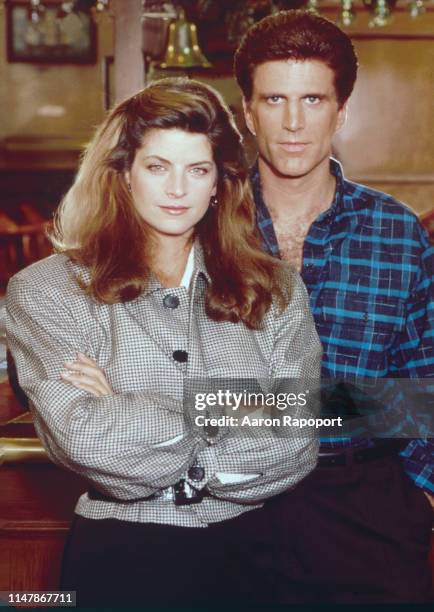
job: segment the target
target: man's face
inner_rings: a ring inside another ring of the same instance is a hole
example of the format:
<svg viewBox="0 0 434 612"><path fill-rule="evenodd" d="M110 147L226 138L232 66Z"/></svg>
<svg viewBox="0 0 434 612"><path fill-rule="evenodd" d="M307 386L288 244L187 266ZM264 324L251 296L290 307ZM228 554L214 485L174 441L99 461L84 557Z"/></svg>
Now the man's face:
<svg viewBox="0 0 434 612"><path fill-rule="evenodd" d="M253 93L249 102L244 102L245 115L248 128L256 136L260 162L265 163L273 172L285 177L296 178L307 176L322 164L327 164L331 149L331 142L335 133L344 123L346 110L345 105L339 109L334 83L334 73L325 63L315 60L296 61L292 59L267 62L256 67L253 74Z"/></svg>

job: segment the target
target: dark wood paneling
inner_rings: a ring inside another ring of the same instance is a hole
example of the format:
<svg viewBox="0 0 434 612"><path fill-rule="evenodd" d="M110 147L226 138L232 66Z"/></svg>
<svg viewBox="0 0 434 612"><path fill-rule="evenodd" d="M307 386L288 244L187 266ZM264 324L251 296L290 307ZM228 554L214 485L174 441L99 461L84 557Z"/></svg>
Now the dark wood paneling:
<svg viewBox="0 0 434 612"><path fill-rule="evenodd" d="M58 585L62 552L76 502L79 496L86 488L85 483L73 475L62 470L51 464L32 465L0 466L0 489L2 493L0 501L0 590L41 590L56 589Z"/></svg>

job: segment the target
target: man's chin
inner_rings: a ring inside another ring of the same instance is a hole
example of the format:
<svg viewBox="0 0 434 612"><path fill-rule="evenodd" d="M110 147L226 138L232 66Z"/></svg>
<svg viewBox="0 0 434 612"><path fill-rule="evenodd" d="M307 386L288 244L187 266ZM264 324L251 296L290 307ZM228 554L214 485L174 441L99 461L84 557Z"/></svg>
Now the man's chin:
<svg viewBox="0 0 434 612"><path fill-rule="evenodd" d="M273 173L274 174L279 177L282 178L294 179L301 178L307 175L312 171L312 167L301 160L297 163L289 163L288 164L286 160L282 162L280 160L275 163L267 164Z"/></svg>
<svg viewBox="0 0 434 612"><path fill-rule="evenodd" d="M328 156L318 163L314 163L305 158L297 158L293 159L283 158L279 156L278 158L259 158L261 162L267 166L269 171L277 177L279 178L294 179L304 178L314 172L316 168L324 163L329 163Z"/></svg>

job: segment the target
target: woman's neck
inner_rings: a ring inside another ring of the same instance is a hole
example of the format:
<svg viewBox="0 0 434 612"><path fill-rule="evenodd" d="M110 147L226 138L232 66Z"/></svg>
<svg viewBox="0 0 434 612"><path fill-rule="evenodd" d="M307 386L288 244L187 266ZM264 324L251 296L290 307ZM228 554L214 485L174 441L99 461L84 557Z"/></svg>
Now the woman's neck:
<svg viewBox="0 0 434 612"><path fill-rule="evenodd" d="M192 243L192 239L187 239L183 236L168 236L167 239L162 237L158 239L154 252L155 254L152 259L151 269L163 286L167 288L175 287L179 287L181 281L185 270Z"/></svg>

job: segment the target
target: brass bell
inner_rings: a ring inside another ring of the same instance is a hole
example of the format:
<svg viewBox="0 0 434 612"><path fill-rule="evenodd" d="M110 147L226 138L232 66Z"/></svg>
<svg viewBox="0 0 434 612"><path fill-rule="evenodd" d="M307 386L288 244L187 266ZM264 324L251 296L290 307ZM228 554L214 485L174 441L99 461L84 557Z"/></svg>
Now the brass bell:
<svg viewBox="0 0 434 612"><path fill-rule="evenodd" d="M199 46L197 36L197 28L195 24L186 21L184 10L181 9L177 19L170 24L169 28L168 41L164 59L158 66L163 69L172 69L207 68L211 67L211 63L207 59L202 52Z"/></svg>

